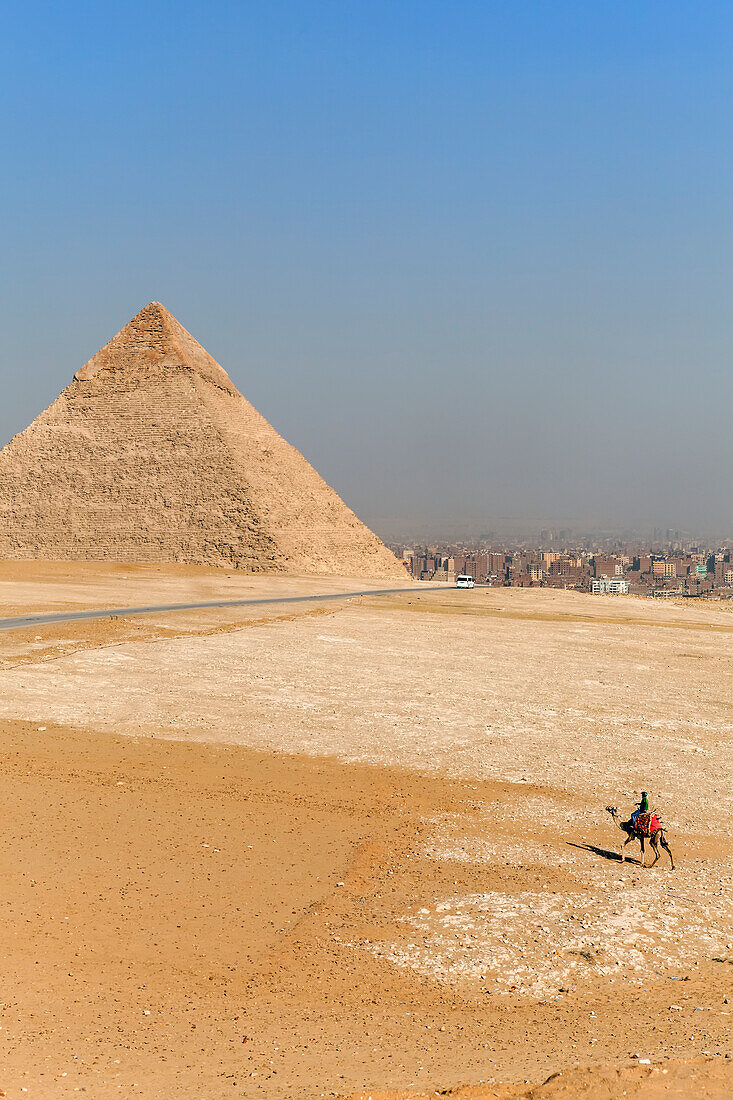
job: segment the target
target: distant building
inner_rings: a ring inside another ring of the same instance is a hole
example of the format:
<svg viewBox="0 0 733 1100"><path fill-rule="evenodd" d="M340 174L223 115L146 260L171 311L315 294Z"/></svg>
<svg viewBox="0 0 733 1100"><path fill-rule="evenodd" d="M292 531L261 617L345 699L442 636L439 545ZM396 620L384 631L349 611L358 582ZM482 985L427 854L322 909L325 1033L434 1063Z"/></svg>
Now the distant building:
<svg viewBox="0 0 733 1100"><path fill-rule="evenodd" d="M615 557L608 557L596 556L593 560L594 575L598 578L605 576L623 576L624 570L623 562L617 561Z"/></svg>
<svg viewBox="0 0 733 1100"><path fill-rule="evenodd" d="M629 585L627 580L622 577L615 576L611 577L606 576L602 576L591 580L591 592L594 594L628 594L629 590Z"/></svg>

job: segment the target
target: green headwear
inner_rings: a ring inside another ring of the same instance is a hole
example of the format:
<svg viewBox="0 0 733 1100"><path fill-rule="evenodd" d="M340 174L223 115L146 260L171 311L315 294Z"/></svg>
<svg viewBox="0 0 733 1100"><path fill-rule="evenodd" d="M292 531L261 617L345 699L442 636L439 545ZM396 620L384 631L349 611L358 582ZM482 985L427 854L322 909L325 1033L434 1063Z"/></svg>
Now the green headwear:
<svg viewBox="0 0 733 1100"><path fill-rule="evenodd" d="M649 807L648 796L646 791L641 791L641 797L640 808L641 812L645 813L649 812Z"/></svg>

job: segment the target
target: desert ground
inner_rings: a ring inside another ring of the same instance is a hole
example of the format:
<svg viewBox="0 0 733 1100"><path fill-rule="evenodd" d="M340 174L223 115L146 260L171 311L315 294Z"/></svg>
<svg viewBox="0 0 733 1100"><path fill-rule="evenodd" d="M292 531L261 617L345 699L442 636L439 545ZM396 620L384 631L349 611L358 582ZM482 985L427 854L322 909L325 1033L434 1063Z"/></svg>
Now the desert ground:
<svg viewBox="0 0 733 1100"><path fill-rule="evenodd" d="M90 1096L300 1098L548 1097L727 1097L733 1094L733 751L733 605L500 589L424 591L406 583L404 593L315 604L199 610L0 631L0 726L4 813L1 912L0 1090L8 1097ZM0 617L64 610L353 590L355 578L264 578L195 566L123 566L26 562L0 564ZM603 809L611 803L626 815L643 787L665 820L677 870L664 852L654 869L642 869L636 845L619 861L622 834Z"/></svg>

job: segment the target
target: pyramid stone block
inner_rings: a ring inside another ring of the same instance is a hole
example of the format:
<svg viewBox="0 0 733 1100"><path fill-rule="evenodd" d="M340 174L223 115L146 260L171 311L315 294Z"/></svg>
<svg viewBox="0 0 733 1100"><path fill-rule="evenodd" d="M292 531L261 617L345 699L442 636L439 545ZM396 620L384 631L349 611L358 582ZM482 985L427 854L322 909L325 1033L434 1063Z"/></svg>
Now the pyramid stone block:
<svg viewBox="0 0 733 1100"><path fill-rule="evenodd" d="M405 578L403 567L381 541L365 527L297 450L288 444L237 390L223 369L159 303L150 303L76 374L55 402L0 451L0 558L195 563L254 571L334 574Z"/></svg>

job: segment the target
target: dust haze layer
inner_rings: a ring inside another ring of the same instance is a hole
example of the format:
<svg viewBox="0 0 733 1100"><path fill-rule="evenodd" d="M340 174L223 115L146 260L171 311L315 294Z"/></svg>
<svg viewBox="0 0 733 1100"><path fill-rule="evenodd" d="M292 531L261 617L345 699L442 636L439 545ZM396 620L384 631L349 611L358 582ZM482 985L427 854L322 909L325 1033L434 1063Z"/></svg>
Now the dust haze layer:
<svg viewBox="0 0 733 1100"><path fill-rule="evenodd" d="M100 560L207 564L254 571L404 577L403 568L377 537L366 528L296 449L289 445L235 388L223 369L159 303L150 303L80 370L58 399L0 452L0 556L10 559Z"/></svg>

